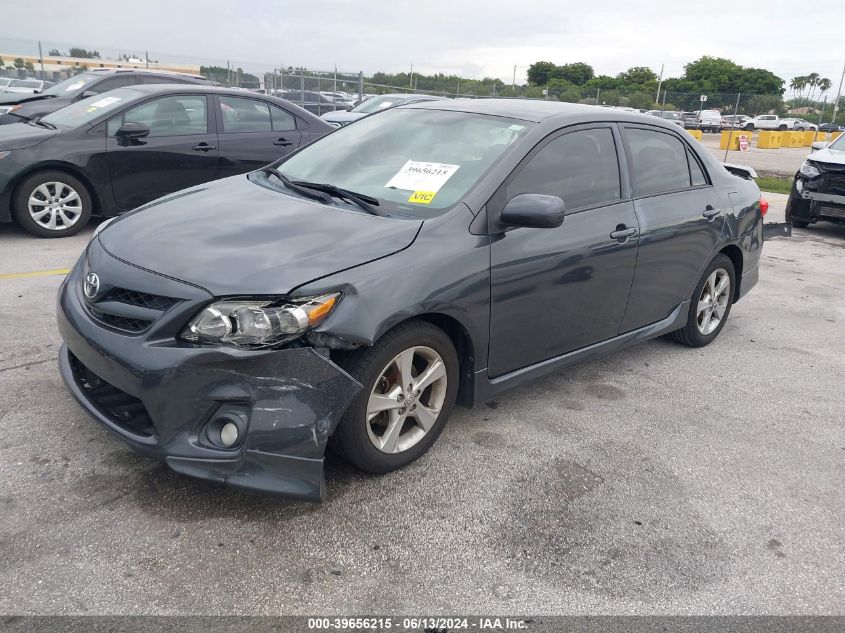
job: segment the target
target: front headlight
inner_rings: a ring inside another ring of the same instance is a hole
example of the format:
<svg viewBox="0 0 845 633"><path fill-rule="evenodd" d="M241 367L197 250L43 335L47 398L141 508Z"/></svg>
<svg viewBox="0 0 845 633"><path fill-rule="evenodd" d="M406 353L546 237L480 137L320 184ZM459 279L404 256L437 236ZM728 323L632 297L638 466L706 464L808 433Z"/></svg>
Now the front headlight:
<svg viewBox="0 0 845 633"><path fill-rule="evenodd" d="M182 333L180 337L191 342L224 344L240 348L261 348L273 346L298 338L327 318L340 299L340 293L333 293L320 296L272 302L257 300L236 300L215 302L207 306L194 317Z"/></svg>
<svg viewBox="0 0 845 633"><path fill-rule="evenodd" d="M805 161L801 166L799 171L803 175L809 178L814 178L818 176L820 172L816 166L809 161Z"/></svg>

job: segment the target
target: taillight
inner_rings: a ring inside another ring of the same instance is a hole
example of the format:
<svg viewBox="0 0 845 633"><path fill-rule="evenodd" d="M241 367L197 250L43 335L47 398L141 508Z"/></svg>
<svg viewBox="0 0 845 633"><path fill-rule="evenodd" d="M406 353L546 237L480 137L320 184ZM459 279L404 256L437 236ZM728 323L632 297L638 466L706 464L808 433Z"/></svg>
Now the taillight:
<svg viewBox="0 0 845 633"><path fill-rule="evenodd" d="M765 216L767 212L769 207L769 203L768 202L765 198L761 196L759 203L760 208L761 216Z"/></svg>

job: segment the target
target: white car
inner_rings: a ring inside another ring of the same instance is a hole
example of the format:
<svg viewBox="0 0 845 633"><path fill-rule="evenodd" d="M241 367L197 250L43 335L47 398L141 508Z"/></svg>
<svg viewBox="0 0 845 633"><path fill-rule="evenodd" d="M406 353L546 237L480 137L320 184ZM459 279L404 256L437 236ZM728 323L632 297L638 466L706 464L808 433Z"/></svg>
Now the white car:
<svg viewBox="0 0 845 633"><path fill-rule="evenodd" d="M743 128L747 130L759 129L762 130L791 130L795 128L796 119L781 118L776 115L767 114L763 115L759 115L745 122Z"/></svg>
<svg viewBox="0 0 845 633"><path fill-rule="evenodd" d="M45 81L34 79L12 79L9 84L4 89L5 92L13 93L32 94L37 94L54 85L52 82Z"/></svg>

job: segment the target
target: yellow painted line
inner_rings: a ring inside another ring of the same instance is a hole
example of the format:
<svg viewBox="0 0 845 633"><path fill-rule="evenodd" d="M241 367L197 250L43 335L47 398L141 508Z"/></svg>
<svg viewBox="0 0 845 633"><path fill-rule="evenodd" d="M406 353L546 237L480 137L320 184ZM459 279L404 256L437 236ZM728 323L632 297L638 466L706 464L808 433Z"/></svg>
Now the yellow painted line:
<svg viewBox="0 0 845 633"><path fill-rule="evenodd" d="M55 269L38 271L13 273L0 274L0 280L6 280L23 278L49 276L64 275L69 273L71 269L66 268L62 269Z"/></svg>

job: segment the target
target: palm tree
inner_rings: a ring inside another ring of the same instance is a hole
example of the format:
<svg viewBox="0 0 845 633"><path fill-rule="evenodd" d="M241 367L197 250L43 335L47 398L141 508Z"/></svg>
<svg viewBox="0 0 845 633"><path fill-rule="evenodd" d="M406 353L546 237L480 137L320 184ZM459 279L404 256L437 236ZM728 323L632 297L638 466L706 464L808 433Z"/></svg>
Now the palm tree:
<svg viewBox="0 0 845 633"><path fill-rule="evenodd" d="M811 72L807 77L807 81L810 88L808 100L812 101L820 76L817 72Z"/></svg>
<svg viewBox="0 0 845 633"><path fill-rule="evenodd" d="M804 88L807 86L807 76L797 76L792 79L790 83L790 87L793 91L797 99L800 99Z"/></svg>
<svg viewBox="0 0 845 633"><path fill-rule="evenodd" d="M832 87L832 81L828 78L822 78L818 80L819 96L820 97Z"/></svg>

